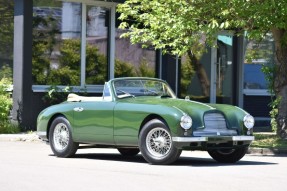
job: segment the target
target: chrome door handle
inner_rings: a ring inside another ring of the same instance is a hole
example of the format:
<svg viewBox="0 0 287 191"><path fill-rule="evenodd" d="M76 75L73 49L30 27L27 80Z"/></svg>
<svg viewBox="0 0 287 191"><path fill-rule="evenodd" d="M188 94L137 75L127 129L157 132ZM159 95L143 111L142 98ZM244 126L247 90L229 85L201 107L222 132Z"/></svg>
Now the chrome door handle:
<svg viewBox="0 0 287 191"><path fill-rule="evenodd" d="M85 108L79 107L75 107L73 110L77 112L82 112L84 109Z"/></svg>

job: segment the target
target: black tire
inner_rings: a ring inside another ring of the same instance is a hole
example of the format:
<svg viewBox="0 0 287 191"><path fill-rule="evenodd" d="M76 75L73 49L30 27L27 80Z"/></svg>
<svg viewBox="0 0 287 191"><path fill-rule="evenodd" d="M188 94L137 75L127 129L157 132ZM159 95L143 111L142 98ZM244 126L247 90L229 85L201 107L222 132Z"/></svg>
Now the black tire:
<svg viewBox="0 0 287 191"><path fill-rule="evenodd" d="M243 158L246 153L247 153L248 149L248 147L241 147L243 148L231 149L227 149L209 150L208 152L211 157L218 162L223 163L234 163L238 161L242 158Z"/></svg>
<svg viewBox="0 0 287 191"><path fill-rule="evenodd" d="M74 142L72 137L71 128L69 121L64 117L60 116L60 117L55 118L51 125L49 132L49 138L50 146L54 154L58 157L62 157L64 158L73 156L76 152L78 148L79 144Z"/></svg>
<svg viewBox="0 0 287 191"><path fill-rule="evenodd" d="M129 157L131 156L135 156L140 152L138 148L117 148L118 150L121 154L121 155Z"/></svg>
<svg viewBox="0 0 287 191"><path fill-rule="evenodd" d="M179 157L181 153L181 150L176 148L173 143L171 135L169 130L167 126L162 121L157 119L153 119L145 124L142 129L139 135L139 146L141 153L145 160L151 164L158 165L163 165L170 164L176 161Z"/></svg>

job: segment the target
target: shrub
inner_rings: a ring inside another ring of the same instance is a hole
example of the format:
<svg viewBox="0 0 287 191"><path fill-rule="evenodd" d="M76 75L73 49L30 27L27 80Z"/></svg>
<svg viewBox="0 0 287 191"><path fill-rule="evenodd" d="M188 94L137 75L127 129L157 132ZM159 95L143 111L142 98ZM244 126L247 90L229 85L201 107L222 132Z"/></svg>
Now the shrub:
<svg viewBox="0 0 287 191"><path fill-rule="evenodd" d="M0 133L16 133L20 131L19 127L16 125L11 124L9 120L10 111L12 107L12 100L10 92L8 90L11 85L11 80L8 80L10 79L3 77L0 81Z"/></svg>
<svg viewBox="0 0 287 191"><path fill-rule="evenodd" d="M7 91L11 83L7 78L2 78L0 81L0 123L2 123L8 120L9 114L10 114L10 110L12 106L12 100L9 92Z"/></svg>

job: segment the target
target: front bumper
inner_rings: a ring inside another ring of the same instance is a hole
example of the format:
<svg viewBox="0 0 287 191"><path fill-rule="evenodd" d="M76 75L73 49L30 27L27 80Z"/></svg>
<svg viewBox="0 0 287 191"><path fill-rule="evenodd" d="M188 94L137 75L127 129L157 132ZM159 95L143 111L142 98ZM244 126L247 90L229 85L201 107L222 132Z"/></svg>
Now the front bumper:
<svg viewBox="0 0 287 191"><path fill-rule="evenodd" d="M182 148L180 149L189 148L199 148L203 149L222 148L232 148L244 146L249 146L252 141L254 140L254 136L211 136L209 137L174 137L172 138L173 142L177 148Z"/></svg>

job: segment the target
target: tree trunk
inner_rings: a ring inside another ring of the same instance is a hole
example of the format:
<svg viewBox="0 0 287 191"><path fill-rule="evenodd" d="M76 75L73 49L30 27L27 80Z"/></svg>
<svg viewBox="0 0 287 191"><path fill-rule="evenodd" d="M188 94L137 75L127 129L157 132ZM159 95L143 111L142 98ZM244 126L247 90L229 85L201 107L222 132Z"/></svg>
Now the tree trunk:
<svg viewBox="0 0 287 191"><path fill-rule="evenodd" d="M287 41L286 43L287 35L287 31L282 29L272 29L272 32L275 43L275 62L276 68L275 72L274 85L274 91L276 98L277 98L281 97L281 101L278 106L278 111L277 124L279 125L279 119L285 118L286 120L287 116ZM277 134L279 134L281 128L279 127L277 129Z"/></svg>
<svg viewBox="0 0 287 191"><path fill-rule="evenodd" d="M202 91L204 96L208 97L209 95L210 97L210 82L205 70L203 66L193 53L190 51L189 50L188 54L190 61L191 59L191 64L192 64L200 82Z"/></svg>

